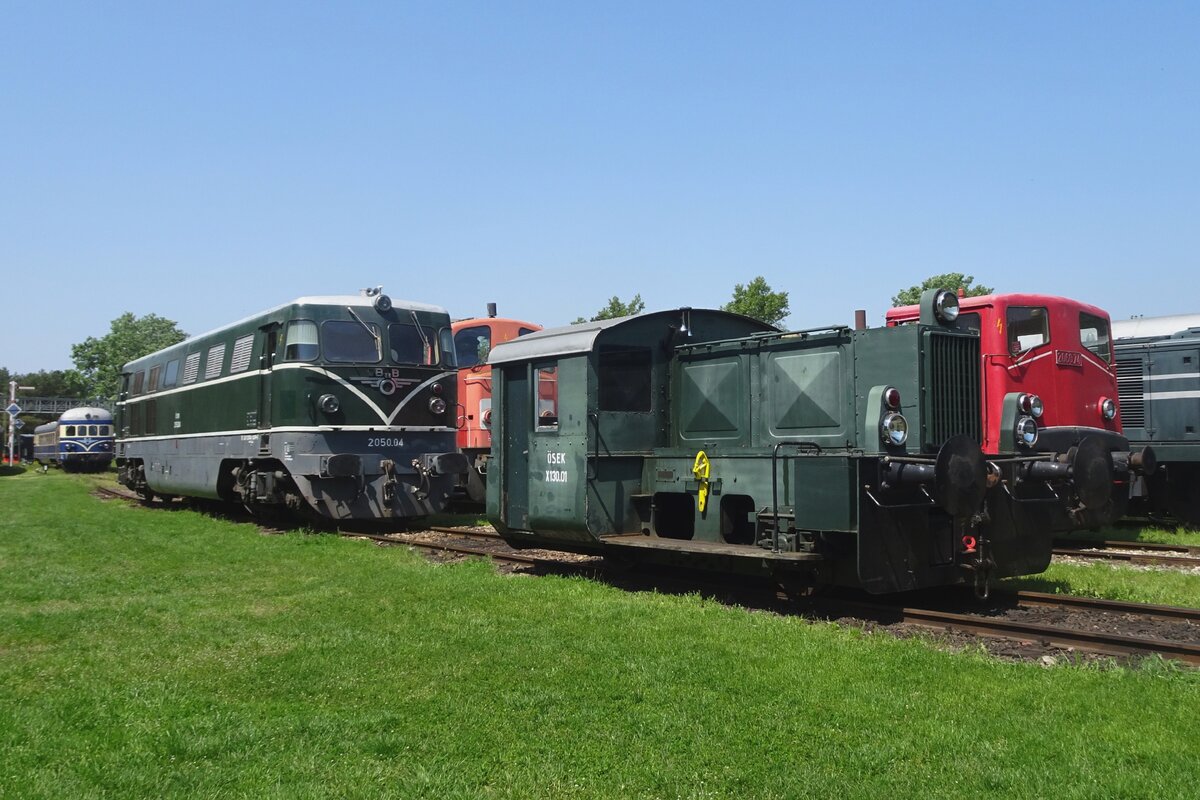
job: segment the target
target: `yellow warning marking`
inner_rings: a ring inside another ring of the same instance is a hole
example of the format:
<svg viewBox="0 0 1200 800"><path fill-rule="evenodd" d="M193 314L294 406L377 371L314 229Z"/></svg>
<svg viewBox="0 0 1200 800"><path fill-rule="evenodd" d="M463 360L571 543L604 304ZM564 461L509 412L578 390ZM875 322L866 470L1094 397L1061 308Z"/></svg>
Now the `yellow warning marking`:
<svg viewBox="0 0 1200 800"><path fill-rule="evenodd" d="M711 471L711 466L708 458L705 452L701 450L697 453L693 467L693 473L699 484L698 491L698 509L701 514L705 513L709 488L709 479Z"/></svg>

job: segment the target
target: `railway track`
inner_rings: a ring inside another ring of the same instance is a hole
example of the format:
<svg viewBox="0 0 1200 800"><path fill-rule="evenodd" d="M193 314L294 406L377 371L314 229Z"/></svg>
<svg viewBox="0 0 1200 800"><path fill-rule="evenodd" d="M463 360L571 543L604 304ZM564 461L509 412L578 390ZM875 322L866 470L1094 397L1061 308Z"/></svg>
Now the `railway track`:
<svg viewBox="0 0 1200 800"><path fill-rule="evenodd" d="M1086 614L1085 626L1018 619L1003 607L994 606L971 612L934 607L938 604L906 605L889 599L830 597L798 600L782 592L769 592L772 610L836 619L850 617L886 624L903 623L928 629L1015 641L1116 656L1156 654L1190 664L1200 665L1200 609L1163 606L1023 591L1000 596L1001 601L1017 609L1059 609L1066 620L1074 613ZM586 572L611 576L616 571L592 560L583 563L517 552L506 546L496 532L478 529L432 526L420 532L382 534L339 530L339 535L370 540L383 545L413 547L433 552L487 558L500 563L539 568L559 574ZM679 591L706 591L744 605L756 605L746 597L763 598L761 582L754 591L745 585L692 577L682 579L658 575L648 580L655 589L671 584ZM1173 638L1115 630L1098 630L1097 617L1107 618L1114 627L1139 628L1137 621L1156 620L1171 626ZM462 542L419 538L428 532L487 543L470 547ZM135 501L137 497L105 487L96 487L99 494Z"/></svg>
<svg viewBox="0 0 1200 800"><path fill-rule="evenodd" d="M1068 620L1073 612L1093 612L1081 618L1082 625L1028 621L1006 614L997 616L994 609L983 613L967 613L920 606L889 606L885 603L866 603L868 609L894 613L896 620L934 629L1010 639L1066 649L1121 656L1154 654L1200 666L1200 609L1161 606L1030 592L1014 592L1005 598L1019 608L1058 608ZM1130 621L1155 620L1169 621L1177 638L1131 633L1121 630L1103 630L1096 627L1097 616L1108 617L1112 624L1136 628Z"/></svg>
<svg viewBox="0 0 1200 800"><path fill-rule="evenodd" d="M1140 565L1170 566L1184 568L1200 567L1200 548L1184 545L1114 541L1092 541L1057 539L1054 543L1052 554L1082 559L1116 561Z"/></svg>

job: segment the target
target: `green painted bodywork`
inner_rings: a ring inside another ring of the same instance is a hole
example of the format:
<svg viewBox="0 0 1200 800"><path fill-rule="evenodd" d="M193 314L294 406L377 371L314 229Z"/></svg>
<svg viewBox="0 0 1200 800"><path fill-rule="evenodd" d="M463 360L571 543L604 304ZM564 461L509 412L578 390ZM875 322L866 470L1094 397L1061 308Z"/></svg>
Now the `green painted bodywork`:
<svg viewBox="0 0 1200 800"><path fill-rule="evenodd" d="M388 325L412 325L414 317L432 333L430 343L437 352L439 335L448 337L449 317L443 310L428 306L398 307L382 312L358 297L302 298L126 364L116 412L117 460L130 484L140 479L132 470L141 469L149 489L155 492L234 500L230 474L235 467L284 470L299 484L299 492L322 513L333 517L431 513L444 504L443 479L424 480L412 459L455 451L456 378L452 347L445 350L445 359L430 366L399 362L389 350ZM321 330L326 321L377 327L384 355L376 362L338 363L316 353L312 359L288 359L284 344L289 321L310 320ZM377 481L387 469L407 485L397 503L386 502ZM351 488L332 455L352 455L358 483ZM206 374L211 347L225 345L219 374ZM249 337L250 351L240 353L242 369L233 372L236 343ZM337 399L337 411L322 410L319 402L328 395ZM177 378L173 386L161 385L171 363ZM440 415L429 408L435 395L447 404ZM200 355L194 370L187 370L189 356ZM159 386L149 392L155 372Z"/></svg>
<svg viewBox="0 0 1200 800"><path fill-rule="evenodd" d="M979 352L976 334L922 325L854 331L841 327L782 334L745 318L714 311L686 310L688 336L681 333L684 312L657 312L580 330L543 331L492 351L495 386L494 459L488 486L489 519L512 544L606 553L640 535L663 543L663 552L707 544L744 568L819 570L821 581L858 585L881 592L964 580L956 552L957 526L918 488L889 486L881 477L888 458L911 458L931 467L942 443L955 434L980 440ZM558 428L536 426L533 381L539 367L557 368ZM887 409L882 399L887 386L898 388L910 435L904 447L884 445L879 425ZM1048 537L1025 553L1011 552L994 574L1040 571L1049 560ZM614 385L648 387L644 410L613 410L602 401ZM634 352L648 353L644 372L605 371L603 353L622 353L641 364ZM709 460L706 510L698 510L702 481L693 471L699 452ZM1014 540L1025 522L1010 519L991 535Z"/></svg>

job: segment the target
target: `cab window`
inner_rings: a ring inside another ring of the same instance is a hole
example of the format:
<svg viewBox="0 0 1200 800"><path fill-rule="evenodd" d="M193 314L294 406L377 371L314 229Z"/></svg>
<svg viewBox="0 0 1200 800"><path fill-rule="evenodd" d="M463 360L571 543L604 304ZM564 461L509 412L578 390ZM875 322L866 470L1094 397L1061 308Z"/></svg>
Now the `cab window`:
<svg viewBox="0 0 1200 800"><path fill-rule="evenodd" d="M180 362L178 358L167 363L162 382L163 388L174 387L177 383L178 379Z"/></svg>
<svg viewBox="0 0 1200 800"><path fill-rule="evenodd" d="M535 425L539 431L557 430L559 418L558 409L557 378L557 369L555 363L536 367Z"/></svg>
<svg viewBox="0 0 1200 800"><path fill-rule="evenodd" d="M1084 347L1107 362L1111 362L1112 357L1109 327L1108 319L1081 312L1080 317L1080 340Z"/></svg>
<svg viewBox="0 0 1200 800"><path fill-rule="evenodd" d="M599 388L599 410L604 411L631 412L647 412L651 410L652 384L652 354L649 348L619 346L603 346L599 350L597 368L597 380Z"/></svg>
<svg viewBox="0 0 1200 800"><path fill-rule="evenodd" d="M963 312L958 316L952 326L953 329L958 330L978 333L982 331L980 314L977 312Z"/></svg>
<svg viewBox="0 0 1200 800"><path fill-rule="evenodd" d="M1029 307L1011 306L1007 311L1008 346L1011 355L1016 356L1050 342L1050 335L1047 309L1043 307Z"/></svg>
<svg viewBox="0 0 1200 800"><path fill-rule="evenodd" d="M139 371L134 376L131 390L131 394L136 396L142 394L145 376L145 372Z"/></svg>
<svg viewBox="0 0 1200 800"><path fill-rule="evenodd" d="M377 363L380 359L379 345L380 341L377 327L373 325L365 325L357 321L328 320L322 324L321 332L324 360L336 362L354 362Z"/></svg>
<svg viewBox="0 0 1200 800"><path fill-rule="evenodd" d="M492 336L490 326L484 325L464 328L454 334L454 347L459 367L463 368L476 366L485 363L491 348Z"/></svg>
<svg viewBox="0 0 1200 800"><path fill-rule="evenodd" d="M288 323L285 336L284 361L308 361L316 359L319 353L318 330L315 322L307 320L294 320Z"/></svg>
<svg viewBox="0 0 1200 800"><path fill-rule="evenodd" d="M63 436L68 437L72 437L76 436L75 430L75 426L69 425L64 428Z"/></svg>
<svg viewBox="0 0 1200 800"><path fill-rule="evenodd" d="M438 333L433 329L423 325L419 331L415 325L406 323L394 323L389 326L389 356L392 362L400 364L431 365L436 363L435 345L438 341Z"/></svg>

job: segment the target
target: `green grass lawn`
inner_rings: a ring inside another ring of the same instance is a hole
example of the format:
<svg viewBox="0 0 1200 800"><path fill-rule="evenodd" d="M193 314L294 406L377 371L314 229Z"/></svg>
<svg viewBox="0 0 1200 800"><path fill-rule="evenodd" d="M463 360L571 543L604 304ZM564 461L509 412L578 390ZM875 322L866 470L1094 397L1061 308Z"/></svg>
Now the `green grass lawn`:
<svg viewBox="0 0 1200 800"><path fill-rule="evenodd" d="M0 477L0 797L475 797L486 798L641 797L1194 797L1200 770L1200 673L1150 666L1140 669L1046 668L939 651L920 641L730 608L694 597L636 594L580 579L504 577L482 561L437 566L406 550L323 535L262 536L255 529L183 511L138 508L89 496L86 481L52 472Z"/></svg>
<svg viewBox="0 0 1200 800"><path fill-rule="evenodd" d="M1183 527L1170 527L1158 525L1146 525L1141 527L1135 526L1107 527L1095 531L1089 530L1073 531L1063 537L1075 540L1092 541L1112 540L1134 542L1161 543L1194 546L1200 546L1200 531L1190 531Z"/></svg>

